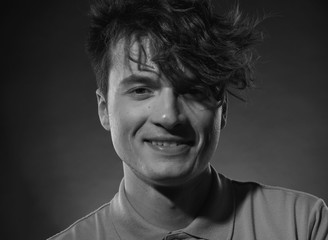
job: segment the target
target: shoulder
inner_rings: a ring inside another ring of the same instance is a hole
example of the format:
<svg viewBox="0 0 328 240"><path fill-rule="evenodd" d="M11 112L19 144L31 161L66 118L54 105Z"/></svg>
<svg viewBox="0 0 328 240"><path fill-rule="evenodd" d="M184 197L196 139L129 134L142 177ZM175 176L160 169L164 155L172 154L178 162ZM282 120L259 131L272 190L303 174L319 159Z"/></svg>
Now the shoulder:
<svg viewBox="0 0 328 240"><path fill-rule="evenodd" d="M234 193L236 205L236 213L237 221L240 225L244 225L244 222L248 222L257 234L265 235L271 233L275 235L275 237L278 232L280 237L290 239L295 237L299 239L323 239L328 236L328 208L323 200L311 194L280 187L266 185L253 182L240 182L231 180L231 185Z"/></svg>
<svg viewBox="0 0 328 240"><path fill-rule="evenodd" d="M323 200L311 194L282 187L272 186L254 182L242 182L231 180L231 182L237 198L237 201L241 201L250 199L254 202L260 205L264 205L267 207L273 206L277 211L277 207L283 208L285 207L289 208L293 206L296 209L300 208L301 209L310 211L314 208L327 208Z"/></svg>
<svg viewBox="0 0 328 240"><path fill-rule="evenodd" d="M114 228L112 226L110 214L110 208L111 202L110 202L103 205L94 211L82 218L78 220L66 229L60 232L47 240L82 240L93 239L95 240L102 239L101 236L108 236L108 232L115 232L110 228Z"/></svg>

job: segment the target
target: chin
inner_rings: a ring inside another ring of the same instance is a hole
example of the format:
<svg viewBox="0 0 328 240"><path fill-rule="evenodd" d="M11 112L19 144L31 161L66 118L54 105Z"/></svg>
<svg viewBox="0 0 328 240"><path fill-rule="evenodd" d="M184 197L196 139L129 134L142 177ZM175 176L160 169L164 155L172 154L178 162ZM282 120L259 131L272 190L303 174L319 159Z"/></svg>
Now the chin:
<svg viewBox="0 0 328 240"><path fill-rule="evenodd" d="M184 183L193 178L194 172L192 167L182 166L178 166L174 164L170 164L170 165L161 167L157 166L155 169L151 169L148 173L145 174L147 179L148 179L154 184L164 186L173 186L180 185Z"/></svg>

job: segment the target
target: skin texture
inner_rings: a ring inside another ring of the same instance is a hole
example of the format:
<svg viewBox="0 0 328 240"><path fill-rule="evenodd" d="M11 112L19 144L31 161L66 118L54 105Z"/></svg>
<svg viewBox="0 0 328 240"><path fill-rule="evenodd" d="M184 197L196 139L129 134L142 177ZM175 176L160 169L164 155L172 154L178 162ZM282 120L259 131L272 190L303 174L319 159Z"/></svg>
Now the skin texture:
<svg viewBox="0 0 328 240"><path fill-rule="evenodd" d="M218 143L221 129L225 122L225 103L219 107L209 107L209 102L214 100L205 98L201 92L189 92L179 93L159 70L151 60L151 52L148 41L144 41L145 55L140 57L145 65L141 69L139 64L133 61L127 60L124 54L124 41L120 41L113 50L113 65L109 77L109 88L107 98L97 90L99 119L104 128L110 132L115 150L123 162L125 184L125 188L129 201L142 216L154 224L169 230L184 226L192 221L205 198L210 185L210 174L209 162L215 151ZM134 43L130 50L130 56L137 56L141 53L138 44ZM182 68L187 77L193 77L187 69Z"/></svg>

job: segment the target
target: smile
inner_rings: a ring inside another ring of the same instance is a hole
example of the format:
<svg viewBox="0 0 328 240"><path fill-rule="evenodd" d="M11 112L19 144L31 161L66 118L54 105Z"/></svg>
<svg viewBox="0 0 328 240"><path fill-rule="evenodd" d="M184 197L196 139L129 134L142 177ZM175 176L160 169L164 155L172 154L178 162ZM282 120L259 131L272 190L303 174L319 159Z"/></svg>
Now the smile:
<svg viewBox="0 0 328 240"><path fill-rule="evenodd" d="M161 155L174 156L185 154L190 150L192 146L190 142L177 140L169 139L171 140L153 139L145 141L145 143L152 151Z"/></svg>
<svg viewBox="0 0 328 240"><path fill-rule="evenodd" d="M161 141L150 141L151 144L155 146L171 147L175 147L179 145L181 145L181 144L177 142Z"/></svg>

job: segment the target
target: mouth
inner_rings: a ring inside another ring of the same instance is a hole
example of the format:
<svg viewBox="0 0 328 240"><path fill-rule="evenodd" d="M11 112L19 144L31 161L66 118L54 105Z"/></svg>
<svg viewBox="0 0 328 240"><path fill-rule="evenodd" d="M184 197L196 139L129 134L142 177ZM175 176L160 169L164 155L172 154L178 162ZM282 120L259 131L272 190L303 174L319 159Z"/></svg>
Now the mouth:
<svg viewBox="0 0 328 240"><path fill-rule="evenodd" d="M149 141L150 144L154 146L169 147L175 147L180 145L184 143L182 143L173 141Z"/></svg>
<svg viewBox="0 0 328 240"><path fill-rule="evenodd" d="M150 147L153 150L160 153L160 154L169 155L177 155L185 153L190 149L192 145L192 141L181 140L175 139L147 139L149 140L145 140L146 145Z"/></svg>

